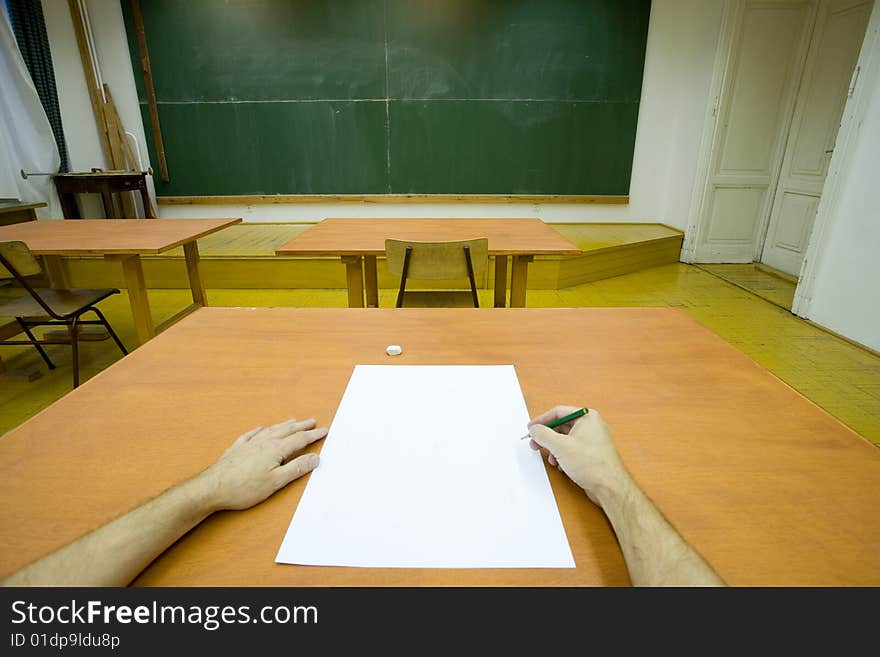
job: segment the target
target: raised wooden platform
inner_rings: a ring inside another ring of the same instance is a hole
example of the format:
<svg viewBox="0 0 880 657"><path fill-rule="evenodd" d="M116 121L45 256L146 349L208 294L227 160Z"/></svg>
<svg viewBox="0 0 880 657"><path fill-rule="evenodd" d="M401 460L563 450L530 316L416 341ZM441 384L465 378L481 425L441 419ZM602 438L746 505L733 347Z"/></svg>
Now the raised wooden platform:
<svg viewBox="0 0 880 657"><path fill-rule="evenodd" d="M308 223L245 223L233 226L198 241L202 262L203 277L206 287L231 289L328 288L345 288L345 271L335 257L280 257L274 255L274 250L314 224ZM639 224L552 224L561 234L584 250L584 255L573 257L537 257L529 270L529 289L559 289L679 261L683 232L658 223ZM119 268L99 257L67 258L71 285L81 287L113 286L125 287ZM161 255L144 257L144 269L148 287L177 289L188 287L182 248ZM381 258L378 264L379 287L384 288L396 287L398 280L388 274ZM494 267L490 266L486 280L478 282L481 287L493 287Z"/></svg>

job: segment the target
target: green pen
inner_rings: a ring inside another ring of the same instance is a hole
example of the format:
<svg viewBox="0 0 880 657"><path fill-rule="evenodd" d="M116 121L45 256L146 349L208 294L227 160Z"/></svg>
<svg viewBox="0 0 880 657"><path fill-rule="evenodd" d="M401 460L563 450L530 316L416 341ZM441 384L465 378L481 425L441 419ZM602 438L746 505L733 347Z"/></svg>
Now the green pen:
<svg viewBox="0 0 880 657"><path fill-rule="evenodd" d="M589 412L587 408L581 408L574 412L544 425L545 426L551 429L586 415ZM525 439L530 437L530 433L520 438Z"/></svg>

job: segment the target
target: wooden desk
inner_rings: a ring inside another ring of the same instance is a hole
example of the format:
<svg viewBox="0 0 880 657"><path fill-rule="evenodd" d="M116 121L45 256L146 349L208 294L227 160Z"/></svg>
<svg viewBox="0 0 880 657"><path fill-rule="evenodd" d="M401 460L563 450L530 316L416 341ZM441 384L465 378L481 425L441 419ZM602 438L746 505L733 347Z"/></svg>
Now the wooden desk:
<svg viewBox="0 0 880 657"><path fill-rule="evenodd" d="M73 221L47 220L0 227L0 240L19 240L25 242L33 253L44 256L51 284L57 288L69 288L66 269L62 256L103 254L105 258L119 261L123 268L133 317L140 345L144 343L168 326L207 302L199 268L199 254L196 240L231 225L241 222L240 218L227 219L152 219L148 221L133 219L97 219ZM158 327L154 326L147 296L141 256L161 253L182 245L194 303Z"/></svg>
<svg viewBox="0 0 880 657"><path fill-rule="evenodd" d="M294 416L330 424L355 364L514 364L530 413L535 414L561 402L598 407L612 426L624 460L661 511L729 583L737 585L880 585L880 451L682 312L672 309L258 309L202 308L0 439L0 576L72 540L205 468L246 430ZM136 581L140 585L362 586L408 585L551 586L624 585L629 582L621 553L604 515L560 473L550 468L550 477L577 569L445 570L304 567L274 564L274 558L307 481L300 479L252 510L217 514L176 543ZM403 345L403 354L391 360L383 351L390 342ZM467 458L466 435L461 435L462 457Z"/></svg>
<svg viewBox="0 0 880 657"><path fill-rule="evenodd" d="M39 208L46 207L47 203L20 203L16 202L12 203L4 202L0 202L0 226L31 221L37 220L35 209Z"/></svg>
<svg viewBox="0 0 880 657"><path fill-rule="evenodd" d="M155 218L156 214L149 197L145 172L89 172L87 173L59 173L52 176L61 204L64 217L68 219L80 219L81 215L75 195L82 193L100 193L106 218L118 216L112 195L138 191L141 197L146 218ZM120 214L125 214L121 212L123 204L120 200Z"/></svg>
<svg viewBox="0 0 880 657"><path fill-rule="evenodd" d="M365 307L364 290L368 307L378 307L378 288L375 257L385 254L385 238L406 240L429 241L458 240L488 237L489 255L495 256L495 307L504 307L506 303L507 269L508 255L512 258L510 289L510 307L521 307L525 306L528 265L535 255L578 255L581 250L539 219L389 219L371 218L367 219L326 219L305 231L275 251L277 255L325 255L340 256L346 266L349 307Z"/></svg>

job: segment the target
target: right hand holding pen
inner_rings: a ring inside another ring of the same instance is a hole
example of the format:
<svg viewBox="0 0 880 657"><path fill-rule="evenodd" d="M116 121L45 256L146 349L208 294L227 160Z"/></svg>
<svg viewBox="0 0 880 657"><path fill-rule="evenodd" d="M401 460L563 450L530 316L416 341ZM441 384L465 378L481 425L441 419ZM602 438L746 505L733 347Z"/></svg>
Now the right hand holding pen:
<svg viewBox="0 0 880 657"><path fill-rule="evenodd" d="M551 429L544 425L577 410L576 406L558 406L533 419L529 422L530 445L535 451L543 447L548 453L548 463L557 467L582 488L593 502L599 504L605 490L618 490L629 477L616 449L609 428L598 412L592 409L585 415L575 420Z"/></svg>

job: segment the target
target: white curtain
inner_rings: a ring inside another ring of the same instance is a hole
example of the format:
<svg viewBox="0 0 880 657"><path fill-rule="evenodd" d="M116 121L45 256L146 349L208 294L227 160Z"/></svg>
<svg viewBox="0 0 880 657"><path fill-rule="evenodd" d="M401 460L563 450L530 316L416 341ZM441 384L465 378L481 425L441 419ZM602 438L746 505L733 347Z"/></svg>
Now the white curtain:
<svg viewBox="0 0 880 657"><path fill-rule="evenodd" d="M49 176L30 177L26 180L21 177L20 170L31 172L58 172L60 158L50 125L18 48L7 14L0 4L0 199L12 199L25 203L44 202L49 203L48 211L39 212L41 215L61 217L60 207Z"/></svg>

